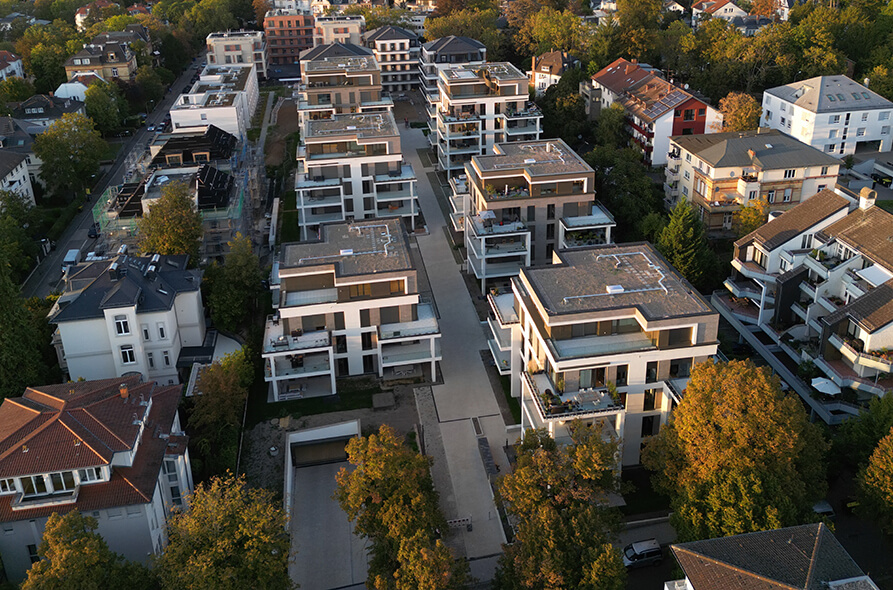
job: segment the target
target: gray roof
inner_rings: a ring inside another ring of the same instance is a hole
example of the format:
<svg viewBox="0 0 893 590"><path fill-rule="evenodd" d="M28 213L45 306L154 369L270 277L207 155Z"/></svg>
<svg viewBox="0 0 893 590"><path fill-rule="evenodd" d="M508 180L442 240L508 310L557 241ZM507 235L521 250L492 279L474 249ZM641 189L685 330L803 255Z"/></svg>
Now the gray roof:
<svg viewBox="0 0 893 590"><path fill-rule="evenodd" d="M755 166L763 170L773 170L812 166L824 166L841 165L841 161L794 138L774 129L760 129L744 132L731 132L672 136L670 140L715 168Z"/></svg>
<svg viewBox="0 0 893 590"><path fill-rule="evenodd" d="M23 162L27 158L23 154L4 149L0 149L0 179L4 178Z"/></svg>
<svg viewBox="0 0 893 590"><path fill-rule="evenodd" d="M893 103L862 85L842 75L820 76L769 89L765 93L782 99L814 113L825 113L893 108Z"/></svg>
<svg viewBox="0 0 893 590"><path fill-rule="evenodd" d="M672 545L672 551L694 590L793 590L827 590L829 582L864 577L864 573L823 523L817 523L779 529Z"/></svg>
<svg viewBox="0 0 893 590"><path fill-rule="evenodd" d="M521 269L549 316L637 308L648 321L716 313L708 304L648 242L610 245L559 252L560 263Z"/></svg>
<svg viewBox="0 0 893 590"><path fill-rule="evenodd" d="M331 43L333 44L320 45L301 52L300 57L301 62L332 57L373 56L372 50L358 45L341 43Z"/></svg>
<svg viewBox="0 0 893 590"><path fill-rule="evenodd" d="M406 39L413 40L418 40L419 36L412 32L400 27L387 25L367 32L362 35L363 39L368 42L392 40L402 40Z"/></svg>
<svg viewBox="0 0 893 590"><path fill-rule="evenodd" d="M481 156L473 156L472 159L482 172L491 172L495 170L512 171L524 169L531 177L546 176L561 174L593 173L593 169L573 150L561 139L501 143L497 145L498 153Z"/></svg>
<svg viewBox="0 0 893 590"><path fill-rule="evenodd" d="M485 49L485 45L477 40L467 37L450 35L425 43L423 46L426 51L439 53L450 54L454 53L458 54L463 53L476 52Z"/></svg>
<svg viewBox="0 0 893 590"><path fill-rule="evenodd" d="M280 268L305 268L317 266L335 266L336 276L352 276L408 270L412 270L413 266L409 253L407 241L401 222L397 219L381 219L331 224L322 226L322 241L286 244L282 246Z"/></svg>
<svg viewBox="0 0 893 590"><path fill-rule="evenodd" d="M770 251L778 247L843 209L849 209L850 201L829 189L825 189L780 215L736 242L736 246L744 246L752 240Z"/></svg>
<svg viewBox="0 0 893 590"><path fill-rule="evenodd" d="M177 294L185 292L198 291L201 283L201 271L186 269L189 256L161 256L155 264L157 270L155 278L148 276L147 270L151 264L151 258L121 255L112 260L83 263L69 268L65 288L58 304L58 309L52 313L51 323L57 323L104 317L105 309L136 306L136 313L143 313L170 310ZM110 269L113 263L117 264L118 278L113 280Z"/></svg>
<svg viewBox="0 0 893 590"><path fill-rule="evenodd" d="M61 118L63 114L79 112L84 107L84 103L75 99L63 98L41 94L37 94L19 103L8 103L14 118L22 120L39 119L52 119ZM43 109L39 112L35 113L27 113L25 109Z"/></svg>

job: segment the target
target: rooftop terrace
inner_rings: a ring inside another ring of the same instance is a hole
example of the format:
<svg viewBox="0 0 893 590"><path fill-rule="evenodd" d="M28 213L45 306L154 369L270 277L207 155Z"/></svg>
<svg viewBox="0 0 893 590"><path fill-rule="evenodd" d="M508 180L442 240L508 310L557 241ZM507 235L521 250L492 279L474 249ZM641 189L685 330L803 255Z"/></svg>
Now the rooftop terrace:
<svg viewBox="0 0 893 590"><path fill-rule="evenodd" d="M327 57L303 62L302 67L305 73L317 73L337 71L353 72L376 71L380 69L378 62L371 56L343 56L339 57Z"/></svg>
<svg viewBox="0 0 893 590"><path fill-rule="evenodd" d="M476 64L464 64L448 68L444 70L444 74L449 81L470 81L488 78L500 81L509 80L527 79L526 75L511 63L505 62L492 62L494 63Z"/></svg>
<svg viewBox="0 0 893 590"><path fill-rule="evenodd" d="M387 113L348 114L335 115L330 119L308 120L306 138L309 139L340 135L353 136L360 139L395 136L399 135L393 115L389 112Z"/></svg>
<svg viewBox="0 0 893 590"><path fill-rule="evenodd" d="M484 156L474 156L473 160L478 169L483 173L500 171L501 172L523 169L530 177L547 176L559 174L592 173L592 169L577 153L570 149L564 141L559 140L501 143L495 147L500 153Z"/></svg>

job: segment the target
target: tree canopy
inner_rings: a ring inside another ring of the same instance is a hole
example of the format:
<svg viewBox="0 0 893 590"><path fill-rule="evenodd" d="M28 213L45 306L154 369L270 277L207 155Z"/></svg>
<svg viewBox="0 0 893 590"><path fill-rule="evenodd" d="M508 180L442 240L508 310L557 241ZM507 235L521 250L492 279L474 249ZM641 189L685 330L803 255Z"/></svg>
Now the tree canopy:
<svg viewBox="0 0 893 590"><path fill-rule="evenodd" d="M757 229L768 221L769 205L767 201L763 199L753 199L748 202L747 205L739 210L736 215L737 219L737 232L740 238Z"/></svg>
<svg viewBox="0 0 893 590"><path fill-rule="evenodd" d="M655 487L670 496L673 510L671 521L681 541L686 541L725 536L797 525L812 520L812 504L826 494L825 453L828 447L818 427L810 423L799 400L782 393L779 379L766 368L758 368L749 361L733 361L726 363L705 362L694 365L683 399L674 412L672 421L645 446L642 463L652 472Z"/></svg>
<svg viewBox="0 0 893 590"><path fill-rule="evenodd" d="M496 9L492 8L487 10L464 9L453 12L444 13L448 15L425 19L425 37L429 39L436 39L450 35L463 36L478 40L486 46L488 60L497 61L504 56L502 32L496 27L500 12Z"/></svg>
<svg viewBox="0 0 893 590"><path fill-rule="evenodd" d="M879 443L871 455L867 464L860 472L857 479L859 486L860 495L865 505L865 512L875 519L886 532L893 532L893 427L889 432Z"/></svg>
<svg viewBox="0 0 893 590"><path fill-rule="evenodd" d="M107 148L107 143L103 140L92 119L77 113L66 113L35 138L33 145L34 152L42 162L41 169L41 176L47 184L48 188L60 194L72 189L76 192L82 191L89 183L90 178L98 172L101 159Z"/></svg>
<svg viewBox="0 0 893 590"><path fill-rule="evenodd" d="M757 129L761 115L761 105L753 96L739 92L731 92L719 101L719 109L723 116L722 131L739 132Z"/></svg>
<svg viewBox="0 0 893 590"><path fill-rule="evenodd" d="M39 385L46 369L41 356L41 334L19 293L19 289L11 280L8 263L0 255L0 326L4 326L0 332L0 398L21 396L27 387Z"/></svg>
<svg viewBox="0 0 893 590"><path fill-rule="evenodd" d="M696 287L701 288L711 279L714 261L706 239L703 223L698 218L694 209L686 198L681 198L672 211L668 223L661 233L657 246L659 250L667 259L674 268Z"/></svg>
<svg viewBox="0 0 893 590"><path fill-rule="evenodd" d="M183 182L171 182L162 188L160 198L150 206L148 213L138 223L140 237L139 246L142 253L155 253L165 255L188 255L194 260L198 257L200 243L203 233L201 216L195 207L190 186Z"/></svg>
<svg viewBox="0 0 893 590"><path fill-rule="evenodd" d="M238 331L250 316L257 296L261 293L263 276L258 257L254 252L250 238L237 233L233 240L229 242L229 250L223 266L212 265L205 275L210 284L208 301L215 325L228 331Z"/></svg>
<svg viewBox="0 0 893 590"><path fill-rule="evenodd" d="M127 104L119 87L113 83L97 81L89 86L85 93L85 107L89 116L104 135L120 128L127 115Z"/></svg>
<svg viewBox="0 0 893 590"><path fill-rule="evenodd" d="M843 422L838 429L834 442L835 457L839 462L847 464L852 467L863 466L877 446L880 440L888 434L893 426L893 393L888 393L883 396L871 398L867 410Z"/></svg>

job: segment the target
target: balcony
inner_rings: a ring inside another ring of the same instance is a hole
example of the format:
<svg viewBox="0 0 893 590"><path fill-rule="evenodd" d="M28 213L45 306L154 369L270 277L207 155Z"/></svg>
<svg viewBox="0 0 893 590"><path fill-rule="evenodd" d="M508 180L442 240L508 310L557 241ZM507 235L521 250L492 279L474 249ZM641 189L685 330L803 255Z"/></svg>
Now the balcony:
<svg viewBox="0 0 893 590"><path fill-rule="evenodd" d="M479 240L477 239L468 241L469 250L473 252L474 257L479 259L492 258L500 258L522 254L527 254L528 250L527 242L524 238L517 240L503 240L497 241L490 239ZM483 246L480 244L483 240Z"/></svg>
<svg viewBox="0 0 893 590"><path fill-rule="evenodd" d="M612 227L616 225L615 220L611 214L599 204L595 202L592 206L589 214L570 217L562 217L560 221L563 226L568 230L574 230L589 229L605 227Z"/></svg>
<svg viewBox="0 0 893 590"><path fill-rule="evenodd" d="M316 331L304 333L299 330L293 330L290 334L286 334L286 322L278 319L274 316L267 316L265 330L263 354L283 353L293 351L304 351L312 349L323 349L331 346L329 331Z"/></svg>
<svg viewBox="0 0 893 590"><path fill-rule="evenodd" d="M383 324L379 326L379 340L405 339L422 335L429 335L439 333L439 325L432 305L425 303L421 303L417 305L419 319L412 321Z"/></svg>
<svg viewBox="0 0 893 590"><path fill-rule="evenodd" d="M724 286L731 292L733 296L740 298L748 298L757 301L761 299L762 293L762 287L754 281L728 278L723 282Z"/></svg>
<svg viewBox="0 0 893 590"><path fill-rule="evenodd" d="M564 340L549 339L549 344L556 354L555 356L564 359L624 354L634 352L642 352L657 349L648 335L642 331L637 333L581 337Z"/></svg>
<svg viewBox="0 0 893 590"><path fill-rule="evenodd" d="M487 317L487 322L494 341L498 348L503 351L511 351L512 342L511 327L504 327L495 319L491 317Z"/></svg>
<svg viewBox="0 0 893 590"><path fill-rule="evenodd" d="M519 318L514 307L514 294L510 291L495 294L491 292L487 297L489 304L499 323L503 327L519 323Z"/></svg>
<svg viewBox="0 0 893 590"><path fill-rule="evenodd" d="M884 349L873 352L863 352L859 350L862 342L850 339L845 339L836 334L832 334L829 338L828 342L838 350L846 358L851 362L871 369L888 373L893 372L893 351L888 351Z"/></svg>
<svg viewBox="0 0 893 590"><path fill-rule="evenodd" d="M388 174L378 174L374 176L375 183L402 182L413 181L417 180L413 167L409 164L403 164L399 170L393 171L389 171Z"/></svg>
<svg viewBox="0 0 893 590"><path fill-rule="evenodd" d="M375 197L377 202L396 200L415 199L416 195L411 183L407 183L407 186L400 188L390 188L390 185L376 185L375 190Z"/></svg>
<svg viewBox="0 0 893 590"><path fill-rule="evenodd" d="M507 126L501 130L509 136L512 137L538 134L541 130L534 124L529 124L522 126ZM496 132L501 131L498 128Z"/></svg>
<svg viewBox="0 0 893 590"><path fill-rule="evenodd" d="M316 353L314 354L301 354L273 357L265 359L265 381L269 382L274 380L289 379L297 377L308 377L326 375L331 374L330 353ZM272 369L275 369L275 375L273 375Z"/></svg>
<svg viewBox="0 0 893 590"><path fill-rule="evenodd" d="M448 143L444 145L444 151L450 155L457 154L470 154L479 155L481 148L480 138L475 139L477 140L460 142L456 145Z"/></svg>
<svg viewBox="0 0 893 590"><path fill-rule="evenodd" d="M679 195L678 180L670 182L665 182L663 185L665 195L669 197L676 197Z"/></svg>
<svg viewBox="0 0 893 590"><path fill-rule="evenodd" d="M681 156L680 152L678 151L669 151L667 154L667 159L670 161L679 161Z"/></svg>
<svg viewBox="0 0 893 590"><path fill-rule="evenodd" d="M281 296L280 307L292 307L337 302L338 296L338 290L335 288L319 289L303 291L282 291Z"/></svg>
<svg viewBox="0 0 893 590"><path fill-rule="evenodd" d="M525 108L521 110L506 108L504 112L497 114L497 117L501 117L512 120L519 119L541 118L543 116L542 112L536 104L531 102L528 102Z"/></svg>
<svg viewBox="0 0 893 590"><path fill-rule="evenodd" d="M451 188L454 196L458 196L468 194L469 192L467 177L465 174L462 174L450 177L449 182Z"/></svg>
<svg viewBox="0 0 893 590"><path fill-rule="evenodd" d="M722 306L738 320L746 324L754 324L758 323L759 317L759 307L753 303L750 299L736 297L727 293L715 292L712 299L717 306Z"/></svg>
<svg viewBox="0 0 893 590"><path fill-rule="evenodd" d="M300 193L297 202L298 209L305 209L323 207L330 207L341 206L343 199L341 193L330 195L321 194L309 195L299 189ZM310 212L305 212L306 216Z"/></svg>
<svg viewBox="0 0 893 590"><path fill-rule="evenodd" d="M464 137L471 137L480 138L481 132L480 121L476 120L471 123L459 123L445 122L438 126L438 131L442 137L449 140L456 139L460 139Z"/></svg>
<svg viewBox="0 0 893 590"><path fill-rule="evenodd" d="M486 263L475 257L471 256L467 259L472 271L477 279L515 276L519 274L521 268L526 266L524 260L517 260L500 262L486 261Z"/></svg>
<svg viewBox="0 0 893 590"><path fill-rule="evenodd" d="M439 339L434 339L434 351L432 356L431 339L427 339L421 342L406 344L394 344L387 347L382 347L381 352L381 367L432 361L441 359L441 347Z"/></svg>
<svg viewBox="0 0 893 590"><path fill-rule="evenodd" d="M344 211L315 213L308 211L305 209L299 219L300 223L303 225L314 225L331 222L340 221L344 221L345 217Z"/></svg>
<svg viewBox="0 0 893 590"><path fill-rule="evenodd" d="M579 419L608 414L614 414L624 411L624 406L612 399L606 388L596 388L582 389L570 392L559 393L545 373L532 374L523 372L523 379L535 404L539 416L543 421Z"/></svg>
<svg viewBox="0 0 893 590"><path fill-rule="evenodd" d="M820 357L814 360L816 366L820 369L836 384L841 387L848 387L868 392L877 395L883 395L892 388L889 379L879 380L864 378L857 374L841 360L830 361Z"/></svg>
<svg viewBox="0 0 893 590"><path fill-rule="evenodd" d="M56 506L61 506L76 503L79 495L80 485L76 485L74 489L49 494L39 495L25 496L20 492L16 493L11 500L10 504L13 511Z"/></svg>
<svg viewBox="0 0 893 590"><path fill-rule="evenodd" d="M774 283L778 273L773 273L769 272L762 266L753 261L743 261L738 258L734 258L731 263L734 268L746 278L769 281Z"/></svg>
<svg viewBox="0 0 893 590"><path fill-rule="evenodd" d="M276 399L272 399L268 396L268 401L285 401L293 399L299 399L315 397L324 397L334 394L331 376L326 374L325 376L290 378L275 382L278 390L278 395Z"/></svg>
<svg viewBox="0 0 893 590"><path fill-rule="evenodd" d="M668 165L665 170L665 175L668 181L678 181L679 177L680 167L678 164L674 166Z"/></svg>
<svg viewBox="0 0 893 590"><path fill-rule="evenodd" d="M484 237L517 234L530 234L526 226L522 221L502 222L498 222L494 219L482 219L480 214L469 218L474 237Z"/></svg>

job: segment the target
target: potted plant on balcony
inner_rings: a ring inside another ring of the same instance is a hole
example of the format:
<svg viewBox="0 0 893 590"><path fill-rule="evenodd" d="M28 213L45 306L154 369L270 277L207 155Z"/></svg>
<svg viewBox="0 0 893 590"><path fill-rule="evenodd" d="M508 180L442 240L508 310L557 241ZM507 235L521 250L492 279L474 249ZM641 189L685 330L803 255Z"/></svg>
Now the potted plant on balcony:
<svg viewBox="0 0 893 590"><path fill-rule="evenodd" d="M614 404L618 406L622 406L622 399L621 395L618 390L616 384L612 381L608 381L606 385L607 390L608 394L611 398Z"/></svg>

